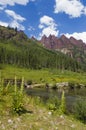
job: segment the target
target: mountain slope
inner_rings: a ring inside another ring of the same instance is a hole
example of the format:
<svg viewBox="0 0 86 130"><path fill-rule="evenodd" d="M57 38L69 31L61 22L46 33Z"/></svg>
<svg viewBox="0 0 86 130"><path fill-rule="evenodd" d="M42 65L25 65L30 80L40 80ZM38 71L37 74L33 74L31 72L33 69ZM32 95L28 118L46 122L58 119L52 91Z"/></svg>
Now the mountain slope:
<svg viewBox="0 0 86 130"><path fill-rule="evenodd" d="M82 42L84 41L80 40L76 40L75 38L71 37L69 39L64 35L63 35L59 38L56 37L52 35L48 36L50 37L43 36L41 40L41 42L43 45L44 46L49 49L62 52L63 53L71 57L72 58L73 58L84 65L85 67L86 63L86 44Z"/></svg>
<svg viewBox="0 0 86 130"><path fill-rule="evenodd" d="M7 28L0 26L0 63L7 64L12 64L17 65L21 67L33 68L33 69L50 68L66 69L68 70L77 71L81 69L82 67L82 65L77 62L73 59L65 55L60 52L57 52L47 49L39 44L37 43L40 43L36 40L34 39L30 39L21 31L16 30L18 29Z"/></svg>

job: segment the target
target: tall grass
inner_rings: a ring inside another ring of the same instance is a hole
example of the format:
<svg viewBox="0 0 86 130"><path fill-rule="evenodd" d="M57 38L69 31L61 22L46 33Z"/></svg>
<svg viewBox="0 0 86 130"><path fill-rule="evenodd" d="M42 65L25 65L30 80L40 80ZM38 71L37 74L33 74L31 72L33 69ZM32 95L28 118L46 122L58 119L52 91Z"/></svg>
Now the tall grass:
<svg viewBox="0 0 86 130"><path fill-rule="evenodd" d="M65 114L66 112L66 102L65 97L65 93L66 92L62 91L61 103L59 109L59 113L61 114Z"/></svg>
<svg viewBox="0 0 86 130"><path fill-rule="evenodd" d="M12 109L15 113L19 114L19 115L23 113L25 109L24 110L24 105L23 102L24 104L23 100L24 96L23 92L24 82L24 78L22 78L22 80L20 90L17 86L17 79L15 76L15 85L14 83L15 88L14 92L13 97Z"/></svg>

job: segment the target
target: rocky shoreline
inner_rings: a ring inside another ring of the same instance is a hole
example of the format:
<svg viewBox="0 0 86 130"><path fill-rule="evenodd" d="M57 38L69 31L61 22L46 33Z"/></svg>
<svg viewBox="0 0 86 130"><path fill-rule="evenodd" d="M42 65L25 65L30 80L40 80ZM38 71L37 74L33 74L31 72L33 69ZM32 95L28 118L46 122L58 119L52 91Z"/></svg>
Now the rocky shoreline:
<svg viewBox="0 0 86 130"><path fill-rule="evenodd" d="M43 87L51 89L65 89L63 90L67 89L71 89L71 90L75 89L79 89L86 88L86 84L77 83L69 82L65 82L51 83L33 83L29 81L25 81L24 83L24 87L29 89L30 88L34 88L39 87L39 88ZM15 84L15 80L13 79L4 79L4 86L6 86L9 82L10 85L14 85ZM21 81L21 79L17 79L16 84L17 82L17 86L21 86L22 79Z"/></svg>

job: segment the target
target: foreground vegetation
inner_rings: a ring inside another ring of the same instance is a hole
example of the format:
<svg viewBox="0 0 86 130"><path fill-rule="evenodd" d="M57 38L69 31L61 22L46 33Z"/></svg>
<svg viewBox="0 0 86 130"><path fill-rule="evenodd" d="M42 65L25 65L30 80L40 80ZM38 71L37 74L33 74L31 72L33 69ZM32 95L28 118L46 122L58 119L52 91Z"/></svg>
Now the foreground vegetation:
<svg viewBox="0 0 86 130"><path fill-rule="evenodd" d="M21 89L17 88L16 83L16 77L15 79L15 85L11 87L9 83L6 87L1 86L3 85L3 81L1 79L0 86L0 123L0 130L4 130L2 129L9 130L13 130L11 129L20 130L28 130L26 129L35 130L42 129L47 130L51 129L58 130L56 129L63 130L72 130L72 129L84 130L86 129L86 125L84 124L83 124L77 120L74 119L74 117L64 115L65 111L66 113L65 104L64 94L63 92L61 104L57 98L51 99L53 100L49 99L46 104L46 106L40 98L41 97L35 97L27 96L23 90L23 80L22 78Z"/></svg>
<svg viewBox="0 0 86 130"><path fill-rule="evenodd" d="M47 101L45 104L40 97L33 97L26 95L23 88L24 80L32 80L33 83L39 83L43 82L47 83L67 81L78 82L82 83L86 83L85 78L85 72L83 75L79 73L69 71L65 71L53 70L53 71L45 69L46 70L30 70L22 68L18 68L14 66L4 65L2 66L1 64L1 69L0 88L0 130L4 130L2 129L9 130L13 130L11 129L18 130L29 130L27 129L34 130L60 130L76 130L76 129L80 130L84 130L86 129L86 125L81 122L84 122L85 124L86 118L86 104L85 100L81 102L81 100L76 103L78 104L74 106L74 114L72 115L69 114L66 107L65 96L63 91L61 102L56 97L48 100ZM3 78L13 78L15 77L15 83L12 87L9 82L6 87L3 87ZM18 78L22 78L21 86L19 89L16 84L16 79ZM72 77L75 76L75 79Z"/></svg>

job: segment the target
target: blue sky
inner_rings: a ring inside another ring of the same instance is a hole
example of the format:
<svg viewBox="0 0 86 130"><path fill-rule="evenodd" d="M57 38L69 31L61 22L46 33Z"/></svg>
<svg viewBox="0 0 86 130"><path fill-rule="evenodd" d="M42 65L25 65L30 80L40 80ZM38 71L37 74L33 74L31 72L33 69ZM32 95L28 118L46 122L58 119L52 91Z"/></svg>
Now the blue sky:
<svg viewBox="0 0 86 130"><path fill-rule="evenodd" d="M75 37L77 39L82 39L86 44L86 1L84 0L0 0L0 25L5 26L17 27L19 30L23 30L28 36L29 37L34 36L38 39L39 39L44 35L49 36L50 34L58 37L63 34L65 34L68 38L71 36Z"/></svg>

